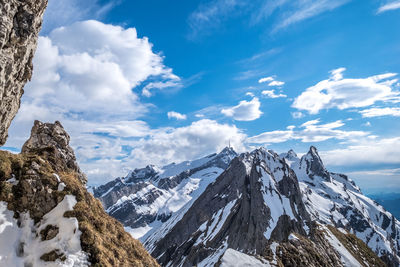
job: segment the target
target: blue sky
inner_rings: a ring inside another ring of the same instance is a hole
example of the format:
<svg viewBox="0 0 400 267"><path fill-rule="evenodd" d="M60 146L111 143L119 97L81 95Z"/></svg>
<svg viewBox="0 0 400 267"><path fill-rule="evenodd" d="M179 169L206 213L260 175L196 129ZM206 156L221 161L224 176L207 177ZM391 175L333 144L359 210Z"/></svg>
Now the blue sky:
<svg viewBox="0 0 400 267"><path fill-rule="evenodd" d="M17 152L28 135L34 118L46 121L60 120L69 132L80 164L87 173L91 184L98 184L124 174L130 169L151 163L160 165L175 161L188 160L218 151L230 142L239 153L262 145L282 153L292 148L300 154L306 152L311 144L316 146L330 170L348 173L366 192L395 191L400 189L400 97L399 93L400 51L400 1L311 0L293 1L286 0L272 1L263 0L143 1L50 0L34 63L34 75L31 83L26 87L20 111L10 130L10 138L6 147Z"/></svg>

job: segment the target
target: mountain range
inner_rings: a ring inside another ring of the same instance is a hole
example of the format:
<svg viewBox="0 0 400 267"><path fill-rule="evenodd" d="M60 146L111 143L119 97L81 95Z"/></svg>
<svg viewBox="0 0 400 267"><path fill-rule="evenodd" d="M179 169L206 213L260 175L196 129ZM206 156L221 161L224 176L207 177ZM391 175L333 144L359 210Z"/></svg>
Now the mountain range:
<svg viewBox="0 0 400 267"><path fill-rule="evenodd" d="M400 224L395 217L374 201L363 195L359 187L345 175L329 172L325 167L316 149L313 145L305 155L299 158L293 150L279 155L273 151L262 148L238 155L232 148L226 148L219 153L196 160L158 167L153 165L131 171L126 177L116 179L93 190L95 197L99 198L108 213L123 223L126 229L135 237L139 238L152 255L163 266L246 266L323 266L399 266Z"/></svg>

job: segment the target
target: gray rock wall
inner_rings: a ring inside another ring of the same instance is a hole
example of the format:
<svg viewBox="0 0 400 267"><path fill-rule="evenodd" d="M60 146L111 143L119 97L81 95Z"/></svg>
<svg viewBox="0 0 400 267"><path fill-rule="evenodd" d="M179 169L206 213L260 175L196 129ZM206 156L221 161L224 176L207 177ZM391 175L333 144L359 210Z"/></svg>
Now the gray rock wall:
<svg viewBox="0 0 400 267"><path fill-rule="evenodd" d="M6 142L8 129L20 106L20 99L23 93L23 88L27 81L31 80L33 66L32 65L32 59L36 49L38 34L41 28L44 11L47 5L48 0L0 0L0 96L0 146Z"/></svg>

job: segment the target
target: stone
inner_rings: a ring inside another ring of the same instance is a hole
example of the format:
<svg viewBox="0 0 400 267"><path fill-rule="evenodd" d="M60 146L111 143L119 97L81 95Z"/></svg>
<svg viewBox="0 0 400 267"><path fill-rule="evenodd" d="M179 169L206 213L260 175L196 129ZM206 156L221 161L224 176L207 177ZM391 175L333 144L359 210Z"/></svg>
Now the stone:
<svg viewBox="0 0 400 267"><path fill-rule="evenodd" d="M87 181L87 177L79 168L73 149L69 146L70 138L69 134L64 129L59 120L54 123L43 123L37 120L36 120L32 129L30 138L25 143L22 148L22 153L29 153L39 155L49 160L55 170L60 171L75 171L79 176L80 181L85 185Z"/></svg>
<svg viewBox="0 0 400 267"><path fill-rule="evenodd" d="M32 63L32 59L36 50L38 34L41 28L44 11L47 5L48 0L0 0L0 102L0 146L5 144L8 134L8 129L20 106L20 99L23 93L23 88L27 81L31 79L33 67Z"/></svg>

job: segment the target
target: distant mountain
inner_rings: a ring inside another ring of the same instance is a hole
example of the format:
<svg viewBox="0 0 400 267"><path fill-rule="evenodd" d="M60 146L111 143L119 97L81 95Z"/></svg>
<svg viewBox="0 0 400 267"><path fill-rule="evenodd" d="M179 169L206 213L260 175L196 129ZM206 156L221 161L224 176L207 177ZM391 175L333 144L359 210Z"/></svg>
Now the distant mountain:
<svg viewBox="0 0 400 267"><path fill-rule="evenodd" d="M159 227L178 211L188 208L191 204L205 189L212 182L228 167L231 160L238 155L232 148L227 147L217 154L213 154L193 161L187 161L177 164L173 163L162 167L151 165L141 169L136 169L132 171L124 178L118 178L104 185L93 189L94 196L99 198L108 213L123 223L128 231L135 237L144 240L147 233L156 231Z"/></svg>
<svg viewBox="0 0 400 267"><path fill-rule="evenodd" d="M140 235L145 246L162 266L275 266L399 266L400 223L381 206L363 195L358 187L346 175L331 173L325 168L316 148L312 147L301 159L292 151L279 155L272 151L261 148L238 156L232 149L225 149L221 152L196 161L170 165L160 168L153 166L131 172L127 177L117 179L93 191L100 198L108 213L121 221L135 235ZM176 171L169 171L172 165Z"/></svg>

